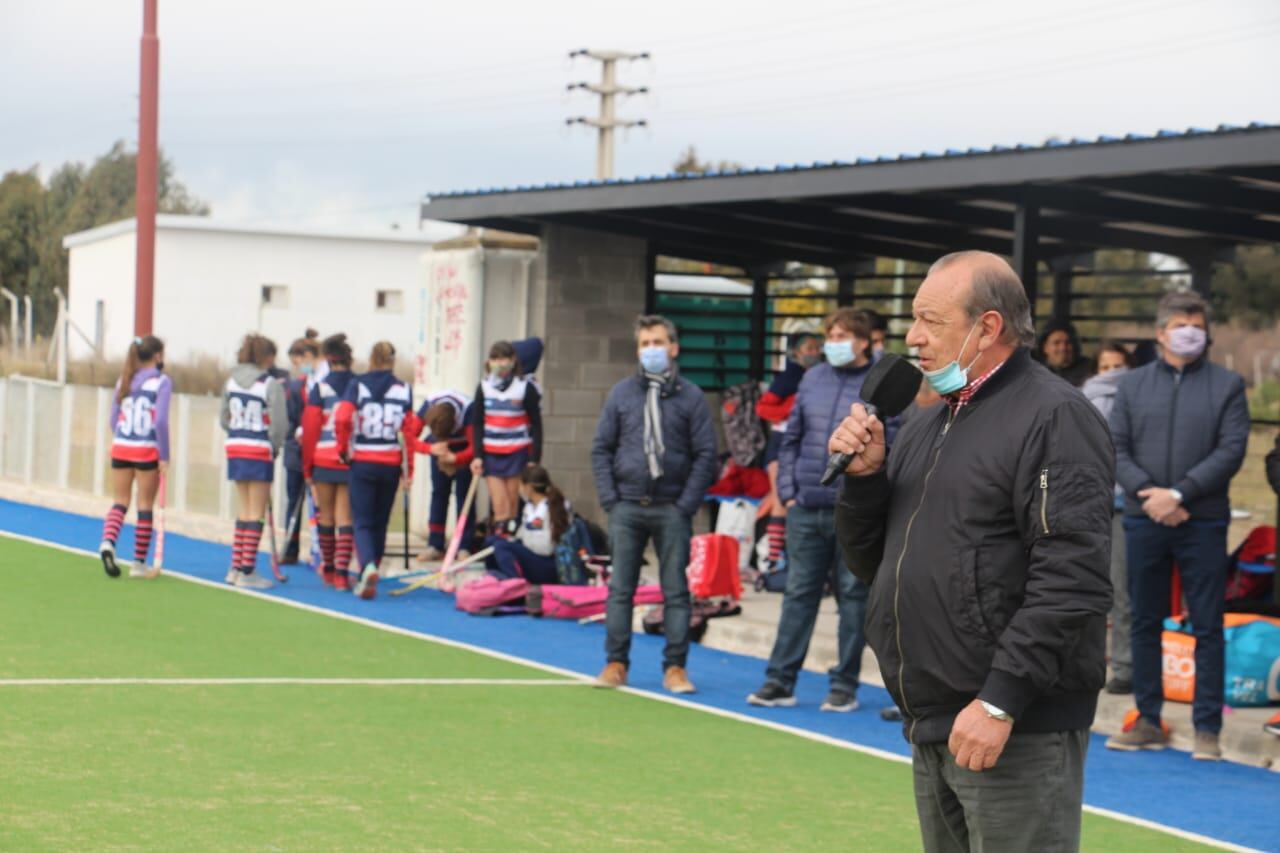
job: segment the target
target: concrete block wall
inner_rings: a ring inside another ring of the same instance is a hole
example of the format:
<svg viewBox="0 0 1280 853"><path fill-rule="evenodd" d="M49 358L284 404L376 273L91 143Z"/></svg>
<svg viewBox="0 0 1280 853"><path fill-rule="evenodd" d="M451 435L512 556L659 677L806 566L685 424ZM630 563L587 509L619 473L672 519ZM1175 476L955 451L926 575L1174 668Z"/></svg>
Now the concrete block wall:
<svg viewBox="0 0 1280 853"><path fill-rule="evenodd" d="M543 230L541 255L535 267L537 294L531 303L543 306L541 329L547 346L539 373L544 387L544 464L579 512L597 522L604 522L590 469L590 449L599 413L610 389L636 369L636 352L632 328L635 317L643 311L647 247L642 240L557 226Z"/></svg>

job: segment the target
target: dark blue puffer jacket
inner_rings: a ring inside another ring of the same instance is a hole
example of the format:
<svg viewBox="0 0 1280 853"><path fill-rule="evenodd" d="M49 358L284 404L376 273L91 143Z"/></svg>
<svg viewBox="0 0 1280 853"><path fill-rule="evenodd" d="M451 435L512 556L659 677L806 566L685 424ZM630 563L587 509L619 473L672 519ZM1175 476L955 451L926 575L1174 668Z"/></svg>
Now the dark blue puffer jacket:
<svg viewBox="0 0 1280 853"><path fill-rule="evenodd" d="M801 506L812 508L834 507L840 478L831 486L823 486L820 482L828 460L828 441L838 425L848 415L852 404L861 400L860 392L870 366L837 368L824 361L807 370L801 382L779 452L777 492L784 503L794 499ZM886 441L891 444L900 420L895 417L886 422Z"/></svg>
<svg viewBox="0 0 1280 853"><path fill-rule="evenodd" d="M644 450L644 413L648 386L639 374L619 382L610 392L600 416L592 448L592 466L600 503L607 513L620 501L640 501L644 499L674 504L689 517L697 511L716 476L716 441L710 411L702 390L673 371L673 376L661 390L660 405L665 452L662 478L651 480Z"/></svg>

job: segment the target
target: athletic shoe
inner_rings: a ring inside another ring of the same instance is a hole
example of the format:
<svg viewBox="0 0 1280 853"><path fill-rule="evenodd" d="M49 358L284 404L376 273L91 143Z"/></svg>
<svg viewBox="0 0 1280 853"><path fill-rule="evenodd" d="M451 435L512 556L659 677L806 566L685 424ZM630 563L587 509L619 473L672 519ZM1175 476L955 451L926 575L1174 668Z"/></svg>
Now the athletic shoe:
<svg viewBox="0 0 1280 853"><path fill-rule="evenodd" d="M224 578L224 583L234 585L236 582L240 574L239 570L235 567L230 567Z"/></svg>
<svg viewBox="0 0 1280 853"><path fill-rule="evenodd" d="M617 688L625 686L627 682L627 666L619 662L609 662L597 677L597 685L601 687L610 688Z"/></svg>
<svg viewBox="0 0 1280 853"><path fill-rule="evenodd" d="M370 562L366 566L354 588L354 594L358 597L365 600L372 600L376 595L376 590L379 574L377 566Z"/></svg>
<svg viewBox="0 0 1280 853"><path fill-rule="evenodd" d="M664 689L671 693L684 695L696 693L696 689L690 680L684 667L678 666L671 666L666 668L664 674L663 685Z"/></svg>
<svg viewBox="0 0 1280 853"><path fill-rule="evenodd" d="M325 569L321 574L321 579L325 586L333 587L336 583L336 579L338 572Z"/></svg>
<svg viewBox="0 0 1280 853"><path fill-rule="evenodd" d="M255 573L240 573L235 580L235 586L242 589L263 590L272 588L274 585L272 581Z"/></svg>
<svg viewBox="0 0 1280 853"><path fill-rule="evenodd" d="M136 578L151 579L155 577L159 574L159 570L150 568L144 563L140 561L135 561L132 565L129 574L129 578Z"/></svg>
<svg viewBox="0 0 1280 853"><path fill-rule="evenodd" d="M1132 694L1133 690L1133 684L1131 679L1127 679L1114 677L1107 682L1104 688L1106 693L1114 695L1125 695Z"/></svg>
<svg viewBox="0 0 1280 853"><path fill-rule="evenodd" d="M422 563L438 562L444 560L445 552L433 547L428 547L427 550L416 555L415 560Z"/></svg>
<svg viewBox="0 0 1280 853"><path fill-rule="evenodd" d="M1134 724L1132 728L1122 732L1108 739L1105 744L1106 748L1120 751L1163 750L1167 744L1167 738L1163 731L1143 718L1139 718Z"/></svg>
<svg viewBox="0 0 1280 853"><path fill-rule="evenodd" d="M341 592L347 592L351 590L351 585L348 572L344 570L339 570L334 572L333 585L334 589Z"/></svg>
<svg viewBox="0 0 1280 853"><path fill-rule="evenodd" d="M793 691L773 682L766 682L760 689L748 695L747 700L748 704L764 707L791 707L795 705L796 701Z"/></svg>
<svg viewBox="0 0 1280 853"><path fill-rule="evenodd" d="M121 572L115 560L115 544L105 539L100 545L99 551L104 570L108 577L115 578L120 576Z"/></svg>
<svg viewBox="0 0 1280 853"><path fill-rule="evenodd" d="M895 706L889 706L881 709L880 716L882 720L890 722L901 722L903 718L902 712Z"/></svg>
<svg viewBox="0 0 1280 853"><path fill-rule="evenodd" d="M1192 755L1192 759L1203 761L1222 761L1222 754L1218 734L1206 731L1196 731Z"/></svg>
<svg viewBox="0 0 1280 853"><path fill-rule="evenodd" d="M832 688L820 707L820 711L844 713L855 711L859 707L855 697L852 693L838 688Z"/></svg>
<svg viewBox="0 0 1280 853"><path fill-rule="evenodd" d="M1264 731L1275 736L1280 737L1280 712L1278 712L1263 725Z"/></svg>

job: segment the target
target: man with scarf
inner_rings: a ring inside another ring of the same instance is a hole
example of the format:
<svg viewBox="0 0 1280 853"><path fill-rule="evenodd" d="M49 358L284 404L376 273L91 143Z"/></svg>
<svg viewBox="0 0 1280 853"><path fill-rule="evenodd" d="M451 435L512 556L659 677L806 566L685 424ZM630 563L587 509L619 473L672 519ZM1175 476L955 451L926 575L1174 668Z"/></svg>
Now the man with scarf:
<svg viewBox="0 0 1280 853"><path fill-rule="evenodd" d="M690 599L685 571L689 555L693 518L716 474L716 443L709 409L701 389L680 377L675 361L679 351L676 328L670 320L656 314L638 317L635 326L639 370L635 376L622 380L611 390L600 416L592 448L592 465L600 504L609 515L612 568L606 618L606 666L598 678L602 686L619 687L627 684L634 598L647 541L652 537L657 555L664 602L664 688L673 693L695 692L685 670L689 639Z"/></svg>
<svg viewBox="0 0 1280 853"><path fill-rule="evenodd" d="M1228 486L1243 462L1251 422L1241 375L1212 363L1207 358L1209 306L1195 293L1175 292L1162 298L1157 311L1157 339L1162 357L1129 373L1120 382L1109 420L1116 447L1116 476L1125 493L1124 527L1130 603L1133 688L1140 718L1131 729L1108 740L1107 747L1127 751L1163 749L1166 742L1160 720L1163 700L1161 635L1164 617L1168 617L1173 564L1177 563L1195 639L1194 759L1215 761L1221 758L1219 742L1224 694L1223 608L1227 566Z"/></svg>

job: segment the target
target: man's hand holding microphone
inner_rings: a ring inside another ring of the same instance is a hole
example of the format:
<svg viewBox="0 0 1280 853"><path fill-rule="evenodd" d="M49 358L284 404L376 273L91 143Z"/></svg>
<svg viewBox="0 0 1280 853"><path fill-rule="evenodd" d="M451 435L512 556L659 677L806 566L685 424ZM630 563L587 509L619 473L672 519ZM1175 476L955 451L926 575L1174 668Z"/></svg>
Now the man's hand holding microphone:
<svg viewBox="0 0 1280 853"><path fill-rule="evenodd" d="M876 415L869 413L865 405L859 402L851 405L850 415L843 420L829 439L828 453L849 455L852 459L842 473L854 476L867 476L879 472L884 466L886 455L885 426Z"/></svg>

